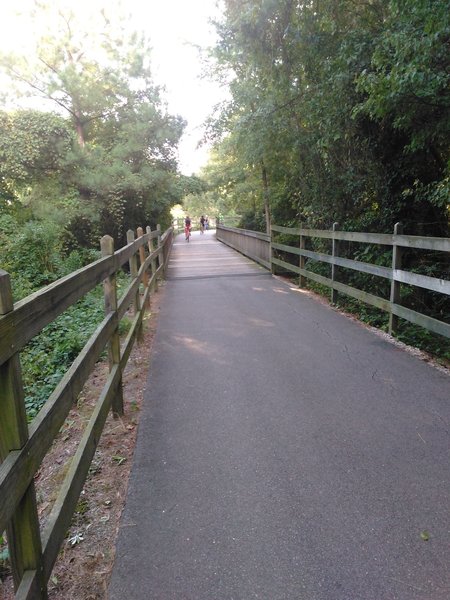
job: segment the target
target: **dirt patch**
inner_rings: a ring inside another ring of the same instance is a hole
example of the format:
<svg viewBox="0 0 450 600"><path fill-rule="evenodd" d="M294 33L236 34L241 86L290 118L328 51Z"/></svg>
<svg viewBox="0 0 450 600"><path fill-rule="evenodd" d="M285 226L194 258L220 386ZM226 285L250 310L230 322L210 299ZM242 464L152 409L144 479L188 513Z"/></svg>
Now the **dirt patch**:
<svg viewBox="0 0 450 600"><path fill-rule="evenodd" d="M115 419L109 415L67 535L60 552L48 585L50 600L104 600L107 596L107 589L115 554L115 548L120 518L125 502L139 419L149 367L152 344L156 329L157 317L164 290L162 285L157 295L153 295L151 311L144 317L142 337L134 346L123 376L124 406L125 412L123 417ZM45 523L93 409L108 375L108 362L99 362L78 398L77 405L71 410L58 436L35 477L36 490L41 529ZM14 595L11 574L6 574L0 586L0 600L14 600Z"/></svg>

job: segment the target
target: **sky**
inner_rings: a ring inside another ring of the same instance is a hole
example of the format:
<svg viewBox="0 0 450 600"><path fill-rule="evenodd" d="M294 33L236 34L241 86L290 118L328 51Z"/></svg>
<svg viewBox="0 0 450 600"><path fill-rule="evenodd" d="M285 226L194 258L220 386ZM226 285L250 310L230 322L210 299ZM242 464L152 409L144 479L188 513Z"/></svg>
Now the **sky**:
<svg viewBox="0 0 450 600"><path fill-rule="evenodd" d="M152 61L156 79L167 87L167 98L171 112L182 115L188 122L188 127L180 148L180 165L185 175L194 172L207 160L207 148L195 149L203 133L202 124L214 105L226 97L226 92L216 84L202 77L202 68L197 49L191 45L199 45L203 47L214 44L215 39L214 28L207 22L210 18L219 15L215 0L152 0L145 2L139 0L127 4L128 8L135 4L134 14L138 15L142 14L154 48Z"/></svg>
<svg viewBox="0 0 450 600"><path fill-rule="evenodd" d="M227 97L226 91L217 84L202 77L202 66L196 46L206 47L214 44L215 38L214 28L208 20L219 15L217 0L128 0L124 5L131 16L136 29L143 30L148 34L153 49L152 60L155 81L166 88L165 97L170 113L181 115L188 123L186 130L179 147L180 170L187 175L197 172L206 162L208 157L208 147L196 148L203 135L202 124L216 104ZM0 0L0 50L23 50L27 43L27 20L16 15L18 11L26 14L34 0L16 0L12 2ZM90 10L92 6L111 5L105 0L53 0L53 3L71 5L78 10Z"/></svg>

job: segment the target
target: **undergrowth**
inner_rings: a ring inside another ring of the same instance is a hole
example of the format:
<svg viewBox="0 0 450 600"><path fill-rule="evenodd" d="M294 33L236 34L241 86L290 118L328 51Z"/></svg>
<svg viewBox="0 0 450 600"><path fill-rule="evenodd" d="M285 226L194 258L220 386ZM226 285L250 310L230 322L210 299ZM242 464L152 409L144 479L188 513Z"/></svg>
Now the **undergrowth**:
<svg viewBox="0 0 450 600"><path fill-rule="evenodd" d="M49 397L104 317L104 303L102 286L98 286L72 306L42 330L40 334L33 338L21 353L21 359L25 396L25 403L28 420L32 420ZM130 322L126 317L119 323L119 334L124 335L129 328ZM128 282L125 275L119 274L118 292ZM102 358L107 354L105 348Z"/></svg>
<svg viewBox="0 0 450 600"><path fill-rule="evenodd" d="M99 285L48 325L24 347L20 354L27 417L30 422L42 407L104 317L103 287ZM100 253L93 249L80 248L66 253L57 240L56 232L50 227L42 225L25 228L17 238L5 238L5 246L0 253L1 264L10 274L14 301L22 300L34 292L87 265L100 258ZM119 297L121 288L126 285L127 279L125 273L119 273L117 279ZM123 333L128 327L128 319L122 319L119 332ZM22 246L26 243L31 251L25 254Z"/></svg>
<svg viewBox="0 0 450 600"><path fill-rule="evenodd" d="M28 419L34 418L82 349L94 330L104 317L102 289L98 287L44 328L41 333L31 340L21 353L21 362L22 366L26 408Z"/></svg>

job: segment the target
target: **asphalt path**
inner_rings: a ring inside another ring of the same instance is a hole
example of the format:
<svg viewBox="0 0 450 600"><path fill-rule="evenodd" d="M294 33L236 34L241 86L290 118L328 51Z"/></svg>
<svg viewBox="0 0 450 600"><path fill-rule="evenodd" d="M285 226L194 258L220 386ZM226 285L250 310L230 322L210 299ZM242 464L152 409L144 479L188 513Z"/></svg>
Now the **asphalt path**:
<svg viewBox="0 0 450 600"><path fill-rule="evenodd" d="M449 376L310 296L274 278L229 249L215 242L212 234L194 235L190 243L176 239L161 307L127 499L121 525L109 596L111 600L448 600L450 596L450 380Z"/></svg>

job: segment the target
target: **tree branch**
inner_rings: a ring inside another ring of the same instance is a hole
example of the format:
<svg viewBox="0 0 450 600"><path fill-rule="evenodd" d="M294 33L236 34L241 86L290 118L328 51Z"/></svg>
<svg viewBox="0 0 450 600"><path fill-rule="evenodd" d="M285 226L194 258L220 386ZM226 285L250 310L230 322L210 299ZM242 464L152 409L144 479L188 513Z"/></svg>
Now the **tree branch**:
<svg viewBox="0 0 450 600"><path fill-rule="evenodd" d="M56 103L74 117L76 116L73 110L59 99L55 98L37 85L28 79L20 73L11 67L10 66L9 70L14 76L18 80L26 84L33 89L39 92L42 97L50 100Z"/></svg>

